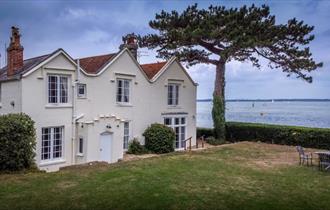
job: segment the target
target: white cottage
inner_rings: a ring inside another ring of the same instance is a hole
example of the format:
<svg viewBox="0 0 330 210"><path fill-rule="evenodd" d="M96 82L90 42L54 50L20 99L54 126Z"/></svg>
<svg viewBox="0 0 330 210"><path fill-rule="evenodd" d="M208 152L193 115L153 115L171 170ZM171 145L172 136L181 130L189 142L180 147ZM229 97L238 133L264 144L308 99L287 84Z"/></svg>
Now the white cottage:
<svg viewBox="0 0 330 210"><path fill-rule="evenodd" d="M128 36L120 51L116 53L77 59L71 57L63 49L59 49L49 54L23 60L23 48L20 43L20 36L18 28L12 27L12 35L10 44L7 50L7 66L0 70L0 114L24 112L29 115L35 122L37 138L36 157L36 162L39 168L49 171L55 171L64 166L79 164L95 161L115 162L122 158L130 140L136 138L144 145L143 131L152 123L163 123L173 128L176 133L175 148L179 150L185 147L183 140L192 136L192 145L196 144L196 93L197 85L178 61L174 58L167 61L148 64L139 64L136 59L137 47L135 36Z"/></svg>

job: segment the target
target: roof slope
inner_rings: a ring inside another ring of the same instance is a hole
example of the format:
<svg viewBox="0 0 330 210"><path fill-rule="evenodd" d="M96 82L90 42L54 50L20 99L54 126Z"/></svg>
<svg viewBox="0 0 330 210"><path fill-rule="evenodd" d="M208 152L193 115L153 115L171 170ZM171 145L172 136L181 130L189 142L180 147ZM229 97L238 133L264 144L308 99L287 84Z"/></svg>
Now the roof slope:
<svg viewBox="0 0 330 210"><path fill-rule="evenodd" d="M23 62L23 66L22 68L17 70L15 75L13 75L9 77L7 75L7 66L6 66L1 69L0 70L0 81L15 79L19 79L20 76L34 67L45 60L53 54L52 52L52 54L48 54L32 58L24 60Z"/></svg>
<svg viewBox="0 0 330 210"><path fill-rule="evenodd" d="M144 64L140 65L143 70L146 74L149 79L151 80L163 67L167 62L156 62L158 63L154 63Z"/></svg>
<svg viewBox="0 0 330 210"><path fill-rule="evenodd" d="M120 53L112 53L108 54L81 58L79 60L80 65L84 72L88 74L92 74L96 75L110 62ZM18 70L16 74L12 76L8 77L7 74L7 67L0 69L0 81L4 81L14 79L20 79L21 75L22 75L28 72L38 65L52 56L62 49L58 49L52 53L24 60L22 68ZM145 73L149 80L152 80L161 70L169 61L163 61L165 62L160 62L144 64L139 65ZM73 61L77 63L77 59Z"/></svg>
<svg viewBox="0 0 330 210"><path fill-rule="evenodd" d="M87 73L91 74L95 74L99 72L105 65L117 55L116 53L111 53L113 54L109 54L96 56L87 57L79 59L80 65Z"/></svg>

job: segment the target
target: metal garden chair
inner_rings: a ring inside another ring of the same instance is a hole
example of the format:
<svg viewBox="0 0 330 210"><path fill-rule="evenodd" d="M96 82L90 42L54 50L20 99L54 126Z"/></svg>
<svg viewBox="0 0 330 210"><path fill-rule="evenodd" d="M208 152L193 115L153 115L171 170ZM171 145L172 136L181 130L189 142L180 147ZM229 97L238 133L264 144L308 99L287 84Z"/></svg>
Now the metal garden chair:
<svg viewBox="0 0 330 210"><path fill-rule="evenodd" d="M298 154L299 152L299 165L304 165L306 163L307 166L309 166L309 162L312 167L312 160L313 158L312 153L308 154L305 153L303 147L299 146L296 147Z"/></svg>
<svg viewBox="0 0 330 210"><path fill-rule="evenodd" d="M319 169L322 170L330 170L330 152L320 152L318 153L317 153L319 157Z"/></svg>

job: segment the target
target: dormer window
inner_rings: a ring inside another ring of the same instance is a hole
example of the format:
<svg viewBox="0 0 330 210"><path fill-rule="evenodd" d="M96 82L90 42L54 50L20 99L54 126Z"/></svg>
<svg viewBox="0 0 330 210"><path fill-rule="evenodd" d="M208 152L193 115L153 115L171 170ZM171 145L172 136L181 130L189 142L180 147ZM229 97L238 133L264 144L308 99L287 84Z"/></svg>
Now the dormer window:
<svg viewBox="0 0 330 210"><path fill-rule="evenodd" d="M130 101L130 84L131 80L127 79L117 79L117 88L116 101L122 103L129 103Z"/></svg>
<svg viewBox="0 0 330 210"><path fill-rule="evenodd" d="M49 75L48 78L48 103L53 104L57 104L68 103L68 76L56 75Z"/></svg>
<svg viewBox="0 0 330 210"><path fill-rule="evenodd" d="M170 83L169 85L168 83L168 105L173 106L177 106L179 101L179 84Z"/></svg>
<svg viewBox="0 0 330 210"><path fill-rule="evenodd" d="M86 93L86 84L83 84L79 83L77 87L78 87L78 92L77 90L78 94L78 98L86 98L87 94Z"/></svg>

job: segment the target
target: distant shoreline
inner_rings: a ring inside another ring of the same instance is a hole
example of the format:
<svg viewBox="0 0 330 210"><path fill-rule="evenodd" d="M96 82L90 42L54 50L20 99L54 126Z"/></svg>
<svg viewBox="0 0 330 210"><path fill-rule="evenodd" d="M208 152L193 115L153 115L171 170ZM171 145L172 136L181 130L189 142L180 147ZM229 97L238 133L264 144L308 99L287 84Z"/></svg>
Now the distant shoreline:
<svg viewBox="0 0 330 210"><path fill-rule="evenodd" d="M228 102L330 102L330 99L229 99L225 101ZM197 99L197 102L210 102L213 100L211 99Z"/></svg>

